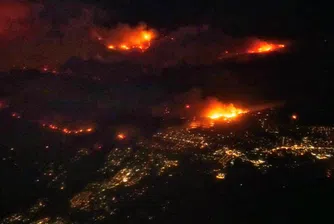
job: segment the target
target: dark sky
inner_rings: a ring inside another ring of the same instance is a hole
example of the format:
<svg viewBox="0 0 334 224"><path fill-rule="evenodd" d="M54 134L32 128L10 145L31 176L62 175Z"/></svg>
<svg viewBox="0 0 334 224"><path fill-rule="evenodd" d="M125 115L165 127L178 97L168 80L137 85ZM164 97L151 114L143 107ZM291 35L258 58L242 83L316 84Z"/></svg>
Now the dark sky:
<svg viewBox="0 0 334 224"><path fill-rule="evenodd" d="M97 1L87 0L82 2L90 3L114 12L118 20L135 24L139 21L144 21L156 27L165 27L169 28L178 27L183 25L207 23L222 28L227 32L236 35L249 35L251 34L268 36L309 37L318 37L323 35L327 35L332 32L331 26L333 19L330 6L320 1L294 1L287 0L273 1L262 0L258 1L226 0L215 1L213 0L200 1L192 0L171 0L167 1L147 0L140 0L136 1L132 0L113 1L103 0Z"/></svg>

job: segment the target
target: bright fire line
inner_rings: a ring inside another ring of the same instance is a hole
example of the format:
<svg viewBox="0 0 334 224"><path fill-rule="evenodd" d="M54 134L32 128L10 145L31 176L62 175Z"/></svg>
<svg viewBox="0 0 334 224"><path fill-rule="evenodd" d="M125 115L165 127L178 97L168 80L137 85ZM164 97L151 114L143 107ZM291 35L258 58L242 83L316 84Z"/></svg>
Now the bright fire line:
<svg viewBox="0 0 334 224"><path fill-rule="evenodd" d="M120 43L111 43L107 44L107 48L110 50L114 50L127 51L132 49L136 49L141 51L145 51L146 50L151 46L151 42L156 36L155 32L148 30L144 30L146 31L140 31L126 35L125 34L124 40Z"/></svg>

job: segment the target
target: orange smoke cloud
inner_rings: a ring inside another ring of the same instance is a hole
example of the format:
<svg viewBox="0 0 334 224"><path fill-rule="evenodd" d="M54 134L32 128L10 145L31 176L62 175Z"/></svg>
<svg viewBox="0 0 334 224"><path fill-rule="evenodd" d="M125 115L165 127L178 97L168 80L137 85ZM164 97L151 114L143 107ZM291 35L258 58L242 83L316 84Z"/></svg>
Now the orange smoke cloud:
<svg viewBox="0 0 334 224"><path fill-rule="evenodd" d="M92 33L94 39L101 42L110 50L118 50L127 51L133 49L144 51L148 49L151 45L151 41L156 38L158 34L156 30L148 28L145 24L140 24L136 27L133 28L128 25L120 24L114 29L108 30L104 28L98 28L94 29Z"/></svg>
<svg viewBox="0 0 334 224"><path fill-rule="evenodd" d="M22 2L18 2L10 1L6 0L8 1L2 1L0 4L0 35L2 36L11 37L17 35L18 35L22 32L28 29L28 27L25 21L29 16L30 12L30 9L28 5Z"/></svg>

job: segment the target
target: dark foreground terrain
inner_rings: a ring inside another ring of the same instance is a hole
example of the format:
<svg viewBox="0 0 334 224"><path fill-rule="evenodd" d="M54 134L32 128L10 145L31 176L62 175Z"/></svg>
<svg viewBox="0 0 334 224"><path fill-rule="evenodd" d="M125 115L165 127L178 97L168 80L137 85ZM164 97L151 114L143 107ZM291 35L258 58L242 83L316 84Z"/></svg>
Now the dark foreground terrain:
<svg viewBox="0 0 334 224"><path fill-rule="evenodd" d="M149 74L117 80L89 77L42 74L37 71L13 71L1 75L0 146L0 181L1 223L171 223L195 222L218 223L306 223L323 222L331 218L331 203L334 198L333 190L334 180L332 175L334 164L332 102L328 101L332 83L327 74L333 69L327 58L331 52L320 43L311 49L306 45L285 54L275 54L269 56L228 60L211 65L193 67L185 64L159 71L159 75ZM224 101L237 100L250 104L280 100L286 103L284 107L276 110L273 116L268 111L246 114L245 119L252 125L239 129L232 126L207 129L190 129L184 126L186 122L174 123L162 116L152 117L151 110L153 106L176 98L194 88L201 89L203 96L215 96ZM43 122L76 125L93 125L91 133L71 136L44 127ZM125 129L130 134L124 139L116 136ZM300 115L297 121L290 121L290 115L296 112Z"/></svg>

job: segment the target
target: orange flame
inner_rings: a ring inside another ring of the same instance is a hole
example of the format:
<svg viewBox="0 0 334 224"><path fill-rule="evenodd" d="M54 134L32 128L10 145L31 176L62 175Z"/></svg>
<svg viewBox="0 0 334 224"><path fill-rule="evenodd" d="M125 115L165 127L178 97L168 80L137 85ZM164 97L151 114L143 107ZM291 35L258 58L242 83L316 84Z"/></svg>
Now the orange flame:
<svg viewBox="0 0 334 224"><path fill-rule="evenodd" d="M108 49L115 49L115 46L113 45L108 45L108 47L107 45Z"/></svg>
<svg viewBox="0 0 334 224"><path fill-rule="evenodd" d="M275 44L263 41L255 41L252 45L248 51L248 53L265 53L279 50L280 49L285 48L285 45L283 44Z"/></svg>
<svg viewBox="0 0 334 224"><path fill-rule="evenodd" d="M237 108L232 104L223 104L219 102L212 102L207 109L204 114L205 116L206 117L213 120L229 120L234 119L240 115L248 112L248 110L240 109L242 108Z"/></svg>

